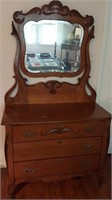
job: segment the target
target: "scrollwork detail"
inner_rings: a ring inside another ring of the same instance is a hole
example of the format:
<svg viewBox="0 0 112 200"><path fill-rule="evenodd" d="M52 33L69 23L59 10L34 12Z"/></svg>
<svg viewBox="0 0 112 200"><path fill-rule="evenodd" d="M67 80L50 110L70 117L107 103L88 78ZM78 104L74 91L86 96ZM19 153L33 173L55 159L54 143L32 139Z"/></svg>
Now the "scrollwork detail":
<svg viewBox="0 0 112 200"><path fill-rule="evenodd" d="M94 18L91 16L86 15L85 19L84 20L84 24L88 27L92 26L94 22Z"/></svg>
<svg viewBox="0 0 112 200"><path fill-rule="evenodd" d="M94 18L91 16L86 15L86 17L83 17L78 11L74 9L70 10L68 6L64 6L60 1L52 1L48 4L46 4L41 7L43 8L37 8L39 7L32 8L29 12L25 13L24 13L21 11L16 11L13 16L14 21L19 24L23 23L25 19L26 16L33 14L39 15L42 14L46 15L57 14L64 16L68 15L69 16L73 16L80 17L84 20L84 24L88 27L92 25L94 22Z"/></svg>
<svg viewBox="0 0 112 200"><path fill-rule="evenodd" d="M50 89L49 90L49 93L52 94L53 94L57 93L57 89L61 87L62 84L60 82L56 81L49 81L43 84L47 87L46 88Z"/></svg>
<svg viewBox="0 0 112 200"><path fill-rule="evenodd" d="M14 20L19 24L23 22L25 18L24 13L23 15L22 11L16 11L13 16Z"/></svg>

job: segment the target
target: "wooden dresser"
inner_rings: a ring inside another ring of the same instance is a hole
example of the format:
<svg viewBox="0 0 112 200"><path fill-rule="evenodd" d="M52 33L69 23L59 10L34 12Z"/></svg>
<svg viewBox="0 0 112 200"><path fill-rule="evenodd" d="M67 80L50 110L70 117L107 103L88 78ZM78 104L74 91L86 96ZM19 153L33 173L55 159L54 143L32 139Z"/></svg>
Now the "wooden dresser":
<svg viewBox="0 0 112 200"><path fill-rule="evenodd" d="M107 152L109 141L109 135L111 115L95 102L96 93L89 83L90 66L89 53L89 43L94 34L94 27L90 28L94 21L93 17L91 16L82 17L76 10L69 10L68 6L63 6L61 2L57 1L52 1L49 5L45 5L41 8L34 8L25 14L20 11L15 12L13 17L19 28L17 29L14 23L12 25L12 34L16 37L18 45L14 64L15 80L15 85L6 93L5 100L5 106L2 123L6 128L6 134L5 151L9 182L8 191L10 198L15 198L16 193L26 184L35 181L58 181L65 180L81 176L86 176L90 174L96 174L100 183L103 181L103 170L105 162L105 157ZM45 18L48 19L59 19L81 24L84 28L84 37L81 49L81 65L79 70L75 72L48 72L32 73L27 70L24 63L25 51L25 44L23 34L23 28L25 23L30 20L38 21ZM42 77L47 81L40 82L36 82L32 84L28 84L28 80L27 76L31 79ZM63 77L75 79L78 82L70 83L64 80ZM49 77L53 77L52 80L45 79ZM61 81L55 79L56 77L61 79Z"/></svg>
<svg viewBox="0 0 112 200"><path fill-rule="evenodd" d="M13 187L21 183L27 183L31 181L35 181L39 180L46 181L55 181L64 180L80 176L88 175L93 173L97 175L99 183L101 182L103 177L103 169L109 140L109 136L110 114L103 109L99 105L92 103L79 103L75 104L58 104L46 105L10 105L6 107L2 123L6 125L6 155L8 167L9 176L10 180L13 185L8 186L12 196Z"/></svg>

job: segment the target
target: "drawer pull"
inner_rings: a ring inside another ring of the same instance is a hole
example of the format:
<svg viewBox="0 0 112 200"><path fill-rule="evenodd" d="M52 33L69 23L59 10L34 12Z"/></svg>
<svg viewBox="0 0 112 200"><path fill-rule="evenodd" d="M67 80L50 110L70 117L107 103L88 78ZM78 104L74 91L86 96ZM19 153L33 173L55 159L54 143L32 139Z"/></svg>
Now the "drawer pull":
<svg viewBox="0 0 112 200"><path fill-rule="evenodd" d="M73 129L69 128L55 128L50 130L46 133L43 133L41 134L46 136L52 134L63 134L67 132L71 132L75 134L80 133L80 130L78 130L74 131Z"/></svg>
<svg viewBox="0 0 112 200"><path fill-rule="evenodd" d="M30 131L26 131L25 133L24 131L24 136L27 137L32 137L36 135L36 133Z"/></svg>
<svg viewBox="0 0 112 200"><path fill-rule="evenodd" d="M96 130L95 129L94 127L88 127L84 129L86 130L85 131L89 133L90 133Z"/></svg>
<svg viewBox="0 0 112 200"><path fill-rule="evenodd" d="M36 169L35 169L28 168L24 170L24 173L27 174L32 174L36 173Z"/></svg>
<svg viewBox="0 0 112 200"><path fill-rule="evenodd" d="M55 128L53 129L52 129L45 134L46 135L53 134L57 134L59 130L60 129Z"/></svg>
<svg viewBox="0 0 112 200"><path fill-rule="evenodd" d="M91 144L87 144L86 143L85 148L89 150L90 149L94 146Z"/></svg>

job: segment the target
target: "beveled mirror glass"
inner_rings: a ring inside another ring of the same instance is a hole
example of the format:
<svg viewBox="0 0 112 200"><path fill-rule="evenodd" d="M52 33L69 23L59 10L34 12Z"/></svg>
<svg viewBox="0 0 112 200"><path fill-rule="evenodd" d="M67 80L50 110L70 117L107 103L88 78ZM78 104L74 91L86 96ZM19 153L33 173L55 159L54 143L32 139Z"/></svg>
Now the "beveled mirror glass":
<svg viewBox="0 0 112 200"><path fill-rule="evenodd" d="M81 15L78 11L74 9L70 10L68 6L64 5L59 1L54 0L47 4L43 5L41 8L35 7L30 10L26 13L20 11L16 11L13 16L14 20L12 24L13 29L12 34L16 36L17 42L17 49L15 61L15 70L19 70L21 75L26 82L31 78L52 77L65 78L76 77L76 83L87 77L90 71L90 67L89 45L90 41L94 36L94 25L93 27L94 20L92 16L86 15L85 17Z"/></svg>
<svg viewBox="0 0 112 200"><path fill-rule="evenodd" d="M26 70L27 70L32 73L53 72L62 72L60 73L67 72L75 72L79 70L80 69L81 57L81 48L84 32L83 27L77 23L73 24L70 23L66 21L60 20L41 20L37 22L33 21L28 21L24 26L24 33L26 49L24 61Z"/></svg>

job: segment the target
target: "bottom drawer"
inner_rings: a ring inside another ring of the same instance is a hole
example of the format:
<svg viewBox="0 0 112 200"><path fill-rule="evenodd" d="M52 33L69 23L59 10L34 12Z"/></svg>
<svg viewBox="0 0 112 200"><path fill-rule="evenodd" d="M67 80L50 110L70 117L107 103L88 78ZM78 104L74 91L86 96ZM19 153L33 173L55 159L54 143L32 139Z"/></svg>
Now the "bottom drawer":
<svg viewBox="0 0 112 200"><path fill-rule="evenodd" d="M36 161L22 162L16 162L14 163L14 167L15 179L30 178L40 177L47 176L59 175L70 174L86 173L93 172L97 171L99 167L99 162L100 156L98 155L92 155L90 156L81 156L71 157L52 159L40 160Z"/></svg>

